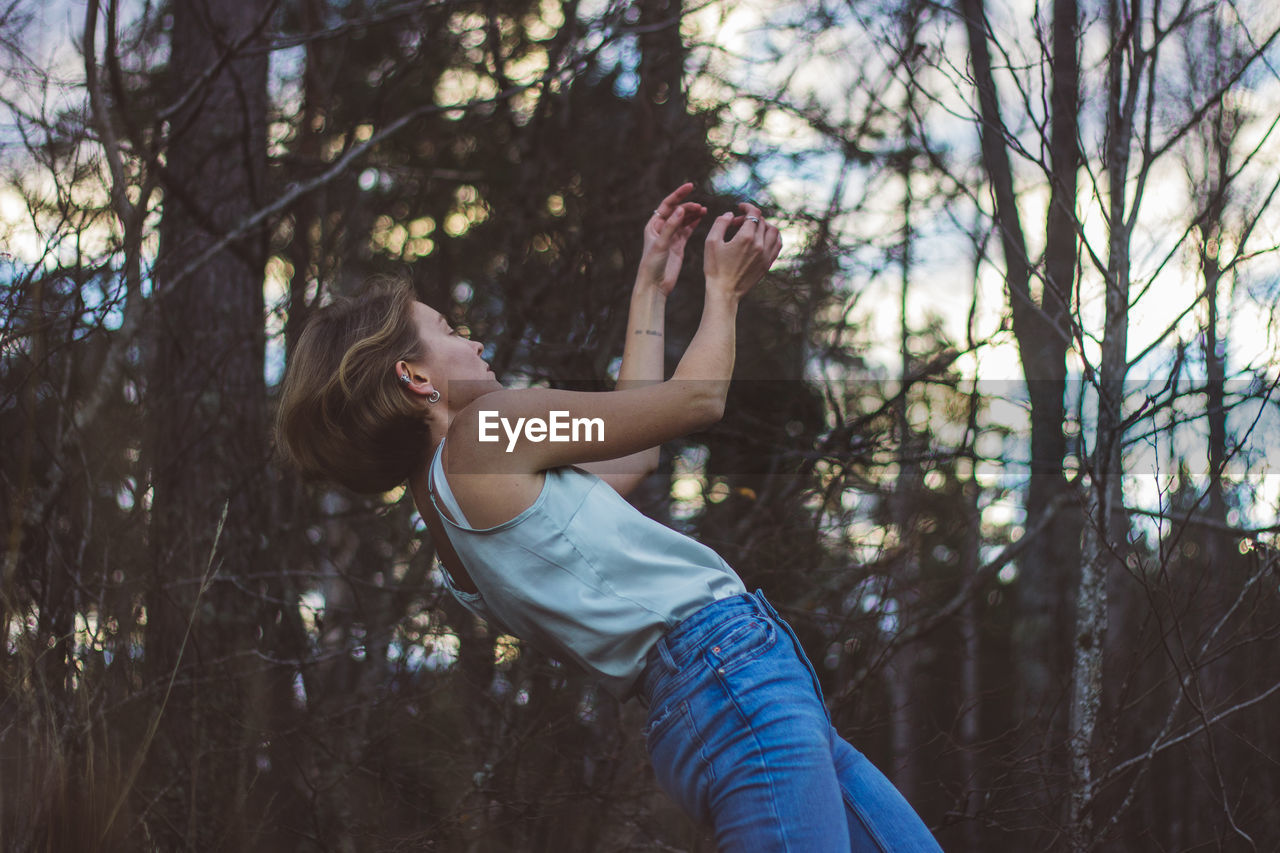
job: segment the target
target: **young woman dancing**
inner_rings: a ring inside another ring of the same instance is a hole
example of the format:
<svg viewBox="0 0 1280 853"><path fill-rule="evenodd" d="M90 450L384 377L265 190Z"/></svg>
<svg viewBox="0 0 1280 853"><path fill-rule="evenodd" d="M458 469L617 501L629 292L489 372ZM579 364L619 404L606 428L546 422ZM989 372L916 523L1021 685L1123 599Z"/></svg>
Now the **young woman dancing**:
<svg viewBox="0 0 1280 853"><path fill-rule="evenodd" d="M458 335L440 313L415 300L408 285L384 285L318 310L302 333L287 369L279 423L283 448L297 467L362 492L386 491L407 480L445 568L446 583L466 608L561 660L577 662L619 698L635 697L649 709L645 741L660 785L696 820L712 827L722 851L939 851L930 833L899 793L829 722L816 675L792 631L760 592L749 594L732 568L711 549L644 516L623 498L657 465L660 443L709 427L721 418L734 363L737 305L780 254L780 233L750 204L715 218L705 244L705 305L699 327L670 380L663 381L664 302L674 286L687 241L707 209L686 199L693 187L686 183L662 201L645 226L643 256L634 289L617 391L603 392L503 388L482 359L482 344ZM558 418L596 421L594 429L560 430L567 441L541 440Z"/></svg>

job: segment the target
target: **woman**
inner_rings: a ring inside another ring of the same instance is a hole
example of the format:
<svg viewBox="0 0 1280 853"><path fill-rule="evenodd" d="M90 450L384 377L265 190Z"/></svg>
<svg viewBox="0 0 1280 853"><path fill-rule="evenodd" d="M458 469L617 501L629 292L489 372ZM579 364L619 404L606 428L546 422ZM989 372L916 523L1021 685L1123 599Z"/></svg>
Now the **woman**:
<svg viewBox="0 0 1280 853"><path fill-rule="evenodd" d="M303 332L288 367L280 416L281 443L296 466L363 492L387 491L406 480L437 547L451 592L469 609L558 658L577 662L620 698L636 697L648 707L647 746L661 786L696 820L712 825L722 851L938 851L927 829L890 783L831 727L813 670L793 634L761 593L748 594L737 575L714 551L644 516L623 499L658 463L658 444L715 424L722 415L734 361L738 303L772 265L782 247L779 233L752 204L714 219L705 246L706 297L700 325L670 380L663 381L664 302L676 282L687 240L707 209L687 199L693 185L685 184L664 199L647 223L617 391L601 392L503 388L482 358L482 345L458 335L438 312L413 300L408 286L384 286L320 309Z"/></svg>

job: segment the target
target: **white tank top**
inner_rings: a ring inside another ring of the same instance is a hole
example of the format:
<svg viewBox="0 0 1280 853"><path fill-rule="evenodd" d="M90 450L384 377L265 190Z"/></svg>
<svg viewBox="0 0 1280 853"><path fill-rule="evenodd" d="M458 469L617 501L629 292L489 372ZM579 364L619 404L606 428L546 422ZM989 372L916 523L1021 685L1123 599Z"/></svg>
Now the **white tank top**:
<svg viewBox="0 0 1280 853"><path fill-rule="evenodd" d="M467 609L558 659L578 663L615 695L626 699L643 668L647 651L664 633L708 603L747 591L734 570L712 549L642 514L599 477L575 467L549 468L537 499L517 516L492 528L476 529L469 525L445 478L442 461L443 440L432 457L427 490L438 512L442 504L454 518L440 512L450 543L477 587L478 593L460 591L444 571L449 590Z"/></svg>

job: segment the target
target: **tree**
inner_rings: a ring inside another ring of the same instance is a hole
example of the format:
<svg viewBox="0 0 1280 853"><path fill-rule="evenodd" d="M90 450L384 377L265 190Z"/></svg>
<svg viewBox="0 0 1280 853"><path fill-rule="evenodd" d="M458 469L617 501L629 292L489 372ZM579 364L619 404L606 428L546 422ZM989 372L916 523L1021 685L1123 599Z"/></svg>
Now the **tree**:
<svg viewBox="0 0 1280 853"><path fill-rule="evenodd" d="M1069 313L1075 297L1077 242L1077 174L1081 158L1079 147L1079 12L1075 0L1054 0L1048 50L1039 60L1047 65L1050 82L1046 174L1050 188L1043 264L1037 264L1030 252L1015 188L1010 149L1015 143L1003 119L989 42L990 25L983 0L964 0L960 7L969 43L969 56L979 104L978 124L983 166L994 200L993 215L1001 244L1013 326L1031 405L1030 466L1026 505L1029 524L1041 521L1070 490L1062 471L1068 447L1063 429L1066 419L1067 356L1074 334ZM1054 677L1065 665L1070 612L1066 606L1077 570L1081 524L1074 512L1055 512L1045 549L1023 563L1024 582L1020 584L1020 680L1024 713L1044 727L1051 743L1064 740L1064 718L1055 712ZM1059 760L1050 751L1040 771L1052 773ZM1040 299L1033 295L1032 284L1039 279Z"/></svg>

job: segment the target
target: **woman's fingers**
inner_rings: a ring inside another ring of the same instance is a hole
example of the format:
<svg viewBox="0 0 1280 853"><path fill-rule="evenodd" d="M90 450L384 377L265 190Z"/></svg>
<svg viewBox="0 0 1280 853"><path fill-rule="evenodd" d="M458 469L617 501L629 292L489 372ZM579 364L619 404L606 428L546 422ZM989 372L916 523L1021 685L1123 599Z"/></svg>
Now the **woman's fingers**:
<svg viewBox="0 0 1280 853"><path fill-rule="evenodd" d="M686 196L693 190L693 183L686 182L679 187L662 200L654 212L654 215L665 219L671 216Z"/></svg>
<svg viewBox="0 0 1280 853"><path fill-rule="evenodd" d="M743 235L743 241L750 240L758 242L758 237L762 237L768 229L774 227L767 223L758 208L753 208L743 213L735 214L729 211L721 215L729 218L725 232L736 229L732 240L737 240L739 233ZM748 207L745 203L739 207Z"/></svg>
<svg viewBox="0 0 1280 853"><path fill-rule="evenodd" d="M698 203L682 201L693 189L693 183L686 182L667 196L653 212L655 231L662 236L675 232L669 229L677 212L681 212L681 232L691 232L707 209ZM737 229L734 238L745 232L744 239L750 239L761 245L769 229L774 227L765 222L763 213L759 207L749 202L739 202L739 213L728 212L717 219L729 217L720 233L721 237L731 229Z"/></svg>
<svg viewBox="0 0 1280 853"><path fill-rule="evenodd" d="M713 222L707 238L707 243L710 244L714 242L724 242L724 237L734 218L732 212L726 212L716 218Z"/></svg>
<svg viewBox="0 0 1280 853"><path fill-rule="evenodd" d="M747 238L759 243L759 235L764 231L763 224L763 215L760 208L748 202L741 202L738 206L742 213L743 223L738 234L745 234Z"/></svg>
<svg viewBox="0 0 1280 853"><path fill-rule="evenodd" d="M660 233L660 239L663 245L667 244L676 231L679 227L684 215L684 207L677 207L666 219Z"/></svg>
<svg viewBox="0 0 1280 853"><path fill-rule="evenodd" d="M665 218L659 231L656 245L666 247L678 242L686 241L705 213L705 208L695 203L684 203L674 208L671 214Z"/></svg>
<svg viewBox="0 0 1280 853"><path fill-rule="evenodd" d="M684 202L681 206L685 213L685 223L695 223L707 212L705 207L700 204L693 202Z"/></svg>
<svg viewBox="0 0 1280 853"><path fill-rule="evenodd" d="M758 206L744 202L739 205L741 213L728 212L717 218L707 238L708 250L716 255L718 270L724 261L731 266L738 265L744 270L758 266L761 274L769 268L780 254L782 243L779 229L764 219ZM725 239L729 232L733 234L732 239Z"/></svg>
<svg viewBox="0 0 1280 853"><path fill-rule="evenodd" d="M675 238L678 243L686 243L688 239L701 220L704 210L699 210L694 212L689 216L685 217L682 224L677 233Z"/></svg>
<svg viewBox="0 0 1280 853"><path fill-rule="evenodd" d="M767 228L767 235L765 243L765 247L770 267L779 255L782 245L782 241L780 231L777 227L770 224Z"/></svg>
<svg viewBox="0 0 1280 853"><path fill-rule="evenodd" d="M780 253L782 245L781 235L778 228L765 220L760 207L748 202L743 202L738 205L740 213L726 212L716 219L707 238L709 244L717 240L721 243L726 243L725 238L730 231L737 230L725 245L741 245L752 242L756 251L767 260L767 266L772 264Z"/></svg>

